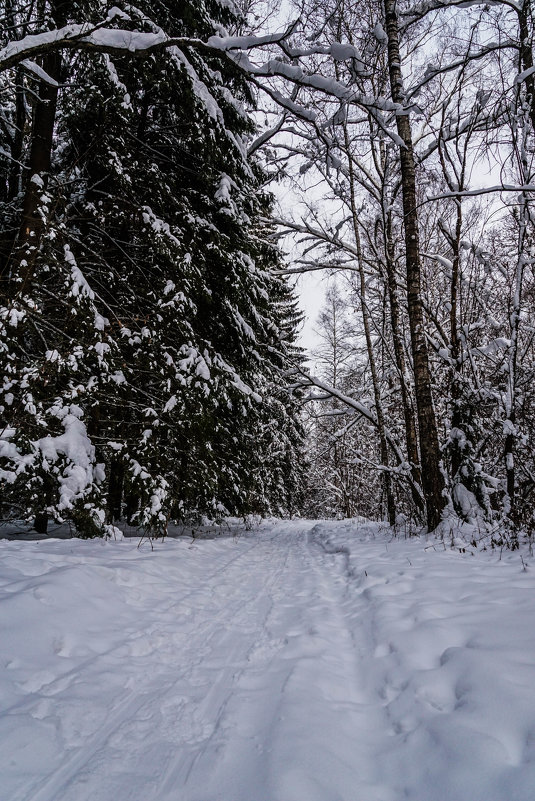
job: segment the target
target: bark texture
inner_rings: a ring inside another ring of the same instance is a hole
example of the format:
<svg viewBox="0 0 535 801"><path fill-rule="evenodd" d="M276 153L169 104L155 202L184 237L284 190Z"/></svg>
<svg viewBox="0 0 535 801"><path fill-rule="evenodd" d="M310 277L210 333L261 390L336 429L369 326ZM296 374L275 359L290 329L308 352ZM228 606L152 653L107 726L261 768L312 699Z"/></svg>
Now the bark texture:
<svg viewBox="0 0 535 801"><path fill-rule="evenodd" d="M414 376L419 435L422 482L426 506L428 528L433 531L439 523L446 501L444 493L444 478L440 468L440 455L436 419L433 405L428 350L425 336L421 289L421 267L420 262L415 163L411 127L408 113L398 113L396 117L397 131L403 142L400 151L405 237L408 311L411 337L411 348L414 366ZM405 101L401 65L398 24L395 0L384 0L390 84L393 101L402 105Z"/></svg>
<svg viewBox="0 0 535 801"><path fill-rule="evenodd" d="M61 51L53 50L43 55L41 67L53 81L40 80L33 113L29 158L25 170L25 186L20 227L11 248L4 250L4 259L0 268L2 276L3 290L11 297L20 292L28 293L30 290L36 261L41 245L42 237L46 224L46 214L42 200L43 191L47 188L51 165L54 129L58 97L58 85L61 79L61 68L62 62ZM55 23L60 26L65 24L65 4L60 2L50 4ZM15 186L13 177L13 191Z"/></svg>

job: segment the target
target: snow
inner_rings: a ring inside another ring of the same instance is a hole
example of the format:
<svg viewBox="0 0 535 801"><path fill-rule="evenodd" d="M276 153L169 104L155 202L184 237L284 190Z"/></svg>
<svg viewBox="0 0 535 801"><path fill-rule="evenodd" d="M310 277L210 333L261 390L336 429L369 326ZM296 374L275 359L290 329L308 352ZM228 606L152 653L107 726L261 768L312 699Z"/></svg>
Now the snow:
<svg viewBox="0 0 535 801"><path fill-rule="evenodd" d="M149 50L166 43L169 38L163 31L149 33L145 32L114 29L99 28L88 33L83 39L84 42L88 42L96 47L103 48L108 48L112 50L135 52Z"/></svg>
<svg viewBox="0 0 535 801"><path fill-rule="evenodd" d="M82 36L88 29L88 24L81 25L69 25L57 30L48 31L44 33L28 35L19 40L9 42L0 52L0 67L4 69L4 63L11 67L10 59L15 59L15 64L19 59L20 55L26 53L30 54L35 50L47 45L74 37Z"/></svg>
<svg viewBox="0 0 535 801"><path fill-rule="evenodd" d="M446 268L451 273L453 270L454 265L449 259L439 254L426 253L421 254L437 261L440 265Z"/></svg>
<svg viewBox="0 0 535 801"><path fill-rule="evenodd" d="M84 296L92 300L94 299L94 293L82 272L78 266L74 256L67 243L64 247L64 253L66 261L70 267L72 281L71 294L74 296Z"/></svg>
<svg viewBox="0 0 535 801"><path fill-rule="evenodd" d="M463 519L469 521L477 521L477 520L481 513L481 508L474 493L470 491L461 483L457 483L453 489L452 495L456 505Z"/></svg>
<svg viewBox="0 0 535 801"><path fill-rule="evenodd" d="M124 20L128 21L131 19L129 15L119 8L114 5L108 12L106 22L110 22L118 18Z"/></svg>
<svg viewBox="0 0 535 801"><path fill-rule="evenodd" d="M95 463L95 450L88 437L86 427L81 418L83 414L81 408L74 403L64 407L58 402L48 410L50 415L60 420L64 430L62 434L54 436L48 435L30 443L29 453L23 454L10 439L15 436L16 430L12 428L4 428L0 435L0 457L14 468L8 470L0 469L0 478L7 483L13 483L19 474L25 472L28 466L39 461L46 472L63 456L62 464L58 471L59 498L56 508L60 510L71 509L74 502L82 499L90 491L94 481L100 473L101 467ZM25 410L32 414L36 411L32 396L27 394Z"/></svg>
<svg viewBox="0 0 535 801"><path fill-rule="evenodd" d="M224 128L224 117L220 107L217 101L204 82L199 78L195 69L182 51L179 48L175 47L170 50L179 64L184 67L191 81L193 90L197 99L201 101L207 114L215 121L218 121Z"/></svg>
<svg viewBox="0 0 535 801"><path fill-rule="evenodd" d="M481 550L422 538L392 539L390 530L364 521L271 521L249 531L231 524L181 535L154 545L129 538L111 542L53 538L39 541L0 540L0 596L4 625L0 642L0 769L3 798L16 801L325 801L531 801L535 784L535 580L529 556Z"/></svg>
<svg viewBox="0 0 535 801"><path fill-rule="evenodd" d="M26 60L21 61L21 65L38 77L38 78L51 86L58 88L60 87L60 84L52 78L37 64L29 59L24 59Z"/></svg>
<svg viewBox="0 0 535 801"><path fill-rule="evenodd" d="M39 188L43 189L44 187L44 182L40 175L39 174L35 174L31 176L30 182L37 186Z"/></svg>
<svg viewBox="0 0 535 801"><path fill-rule="evenodd" d="M534 74L535 74L535 67L531 67L516 75L514 82L514 85L517 85L522 82L526 80Z"/></svg>
<svg viewBox="0 0 535 801"><path fill-rule="evenodd" d="M176 395L172 395L166 403L163 409L164 413L169 412L173 410L177 404L177 399Z"/></svg>
<svg viewBox="0 0 535 801"><path fill-rule="evenodd" d="M95 460L95 450L88 437L86 427L81 418L82 412L79 406L72 404L57 410L56 415L61 421L64 428L64 433L56 436L47 435L36 442L38 452L47 463L53 463L57 462L59 454L64 455L67 461L59 478L59 501L57 505L57 510L64 510L72 508L73 502L83 497L91 486L94 478Z"/></svg>
<svg viewBox="0 0 535 801"><path fill-rule="evenodd" d="M107 54L103 54L104 63L105 63L109 77L111 82L123 96L123 101L120 106L127 110L133 110L130 96L126 87L120 79L114 64L110 57Z"/></svg>
<svg viewBox="0 0 535 801"><path fill-rule="evenodd" d="M374 36L379 43L387 43L388 38L382 24L378 21L374 27L372 31Z"/></svg>
<svg viewBox="0 0 535 801"><path fill-rule="evenodd" d="M350 59L360 59L361 57L359 52L353 45L334 42L329 48L331 56L337 61L344 61Z"/></svg>
<svg viewBox="0 0 535 801"><path fill-rule="evenodd" d="M174 236L168 223L165 221L157 217L149 206L143 206L143 213L142 215L143 221L146 225L151 227L155 234L164 236L175 245L179 248L181 247L181 243L179 239Z"/></svg>

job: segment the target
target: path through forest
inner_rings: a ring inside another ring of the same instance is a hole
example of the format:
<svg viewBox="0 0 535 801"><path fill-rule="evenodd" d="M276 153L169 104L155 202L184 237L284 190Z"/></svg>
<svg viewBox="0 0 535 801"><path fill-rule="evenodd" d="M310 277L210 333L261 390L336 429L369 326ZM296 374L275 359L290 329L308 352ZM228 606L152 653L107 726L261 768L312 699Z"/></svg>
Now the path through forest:
<svg viewBox="0 0 535 801"><path fill-rule="evenodd" d="M535 580L518 556L444 549L427 540L394 540L376 524L269 521L252 531L210 539L179 538L141 551L131 539L109 544L79 541L1 542L0 595L3 633L0 643L0 767L5 801L396 801L531 801L535 782Z"/></svg>

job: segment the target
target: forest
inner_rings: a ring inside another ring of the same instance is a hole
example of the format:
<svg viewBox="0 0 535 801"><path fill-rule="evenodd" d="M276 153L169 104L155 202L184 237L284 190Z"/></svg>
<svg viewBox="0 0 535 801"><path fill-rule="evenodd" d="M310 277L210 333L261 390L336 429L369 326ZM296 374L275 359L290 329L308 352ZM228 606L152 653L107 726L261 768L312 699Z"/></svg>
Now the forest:
<svg viewBox="0 0 535 801"><path fill-rule="evenodd" d="M26 520L43 534L50 520L71 522L80 536L113 536L123 520L158 535L173 521L255 515L368 518L436 530L445 519L465 521L515 549L521 532L532 537L535 481L534 422L535 111L534 14L531 0L400 0L188 0L108 4L99 0L3 0L0 4L0 354L0 496L2 520ZM324 273L328 289L318 325L319 344L311 355L297 343L302 317L296 292L301 275L317 271Z"/></svg>
<svg viewBox="0 0 535 801"><path fill-rule="evenodd" d="M535 21L532 0L0 0L0 796L10 801L533 801L535 782ZM315 321L305 292L315 285Z"/></svg>

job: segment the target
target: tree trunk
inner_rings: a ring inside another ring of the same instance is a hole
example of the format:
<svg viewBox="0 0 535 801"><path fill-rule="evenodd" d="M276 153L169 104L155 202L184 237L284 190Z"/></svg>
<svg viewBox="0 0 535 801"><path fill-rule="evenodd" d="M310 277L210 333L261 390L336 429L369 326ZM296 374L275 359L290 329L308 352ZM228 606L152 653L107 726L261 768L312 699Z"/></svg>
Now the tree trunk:
<svg viewBox="0 0 535 801"><path fill-rule="evenodd" d="M116 458L111 461L109 472L108 495L108 518L110 523L121 520L122 516L123 487L124 479L124 466L121 458Z"/></svg>
<svg viewBox="0 0 535 801"><path fill-rule="evenodd" d="M529 17L532 12L530 0L524 0L520 8L517 12L519 24L520 52L520 61L521 71L527 71L532 69L534 65L533 60L533 35L530 31L529 21ZM529 105L529 114L534 133L535 131L535 74L531 73L525 78L527 101Z"/></svg>
<svg viewBox="0 0 535 801"><path fill-rule="evenodd" d="M446 501L444 493L444 479L440 467L440 453L436 420L433 404L428 350L425 335L421 291L420 261L415 166L411 127L408 113L398 113L396 117L397 131L404 144L400 148L400 154L405 236L408 310L411 338L411 347L414 365L415 388L421 457L422 483L426 505L428 529L433 530L439 524ZM400 56L399 33L395 0L384 0L385 26L388 39L388 51L389 73L392 98L395 103L404 104L404 95Z"/></svg>
<svg viewBox="0 0 535 801"><path fill-rule="evenodd" d="M2 279L8 281L7 294L12 297L18 292L29 292L45 226L45 221L41 210L42 204L41 197L47 186L51 163L52 147L58 95L58 87L44 80L39 80L38 97L35 101L31 135L30 153L26 173L26 182L20 227L10 255L2 265ZM61 76L61 50L46 53L42 60L42 68L53 81L59 83ZM66 18L61 7L62 3L57 0L51 3L54 20L59 27L66 23Z"/></svg>
<svg viewBox="0 0 535 801"><path fill-rule="evenodd" d="M460 243L462 227L462 206L460 198L456 198L457 210L455 238L450 243L453 250L451 287L450 292L450 353L453 364L453 373L451 383L451 399L453 408L452 415L452 428L463 428L464 420L460 405L461 393L461 374L462 362L460 358L461 348L458 329L458 296L460 261ZM451 457L451 479L456 478L462 464L461 452L458 448L454 448Z"/></svg>
<svg viewBox="0 0 535 801"><path fill-rule="evenodd" d="M139 509L140 503L139 496L134 490L130 490L125 499L126 505L125 509L126 519L129 525L135 525L136 521L135 521L134 517L136 513Z"/></svg>
<svg viewBox="0 0 535 801"><path fill-rule="evenodd" d="M35 514L34 523L34 528L37 533L46 535L48 527L48 516L47 512L40 511Z"/></svg>
<svg viewBox="0 0 535 801"><path fill-rule="evenodd" d="M412 480L411 491L413 501L420 512L423 511L422 499L415 486L422 486L420 463L415 415L407 377L406 361L401 333L401 313L399 299L399 289L395 272L395 263L394 246L392 236L391 214L388 213L385 221L385 256L387 276L387 282L391 324L395 359L400 381L400 391L403 410L408 459L410 464Z"/></svg>
<svg viewBox="0 0 535 801"><path fill-rule="evenodd" d="M396 517L395 499L392 489L392 481L389 469L389 459L388 448L385 430L384 414L380 388L371 334L368 309L366 301L366 285L363 261L361 251L361 245L358 216L355 200L355 178L347 126L344 124L344 138L349 168L350 198L353 231L358 255L358 266L360 282L359 295L369 363L372 380L379 438L381 464L387 469L383 471L382 480L386 501L388 520L390 525L395 525Z"/></svg>

